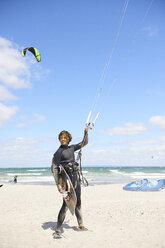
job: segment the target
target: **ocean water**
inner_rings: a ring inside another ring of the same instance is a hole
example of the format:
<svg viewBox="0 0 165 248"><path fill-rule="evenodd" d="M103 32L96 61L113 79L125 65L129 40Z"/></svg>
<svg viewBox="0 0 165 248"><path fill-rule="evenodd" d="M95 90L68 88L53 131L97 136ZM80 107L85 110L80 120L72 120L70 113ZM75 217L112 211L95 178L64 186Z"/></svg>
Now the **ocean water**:
<svg viewBox="0 0 165 248"><path fill-rule="evenodd" d="M90 185L100 184L123 183L128 183L135 180L140 179L148 178L149 179L165 179L165 167L83 167L83 174L88 181ZM13 180L15 175L17 175L17 184L37 184L54 185L55 183L50 168L0 168L0 184L10 184L14 183Z"/></svg>

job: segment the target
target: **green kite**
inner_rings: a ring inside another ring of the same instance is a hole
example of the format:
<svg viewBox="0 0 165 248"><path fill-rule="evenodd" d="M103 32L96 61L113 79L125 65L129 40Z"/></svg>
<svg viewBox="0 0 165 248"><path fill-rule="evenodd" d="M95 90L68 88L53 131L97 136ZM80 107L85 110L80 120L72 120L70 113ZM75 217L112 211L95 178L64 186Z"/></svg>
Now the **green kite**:
<svg viewBox="0 0 165 248"><path fill-rule="evenodd" d="M29 51L34 55L38 62L42 61L41 60L41 56L38 50L34 47L29 47L22 50L22 56L26 56L26 52Z"/></svg>

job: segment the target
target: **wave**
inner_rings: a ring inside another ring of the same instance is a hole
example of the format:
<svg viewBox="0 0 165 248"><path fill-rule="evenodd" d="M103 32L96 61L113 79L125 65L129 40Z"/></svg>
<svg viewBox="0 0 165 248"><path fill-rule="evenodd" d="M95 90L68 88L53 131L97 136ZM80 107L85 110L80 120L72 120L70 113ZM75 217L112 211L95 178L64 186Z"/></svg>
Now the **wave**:
<svg viewBox="0 0 165 248"><path fill-rule="evenodd" d="M118 172L120 171L116 169L112 170L112 169L108 171L110 172L118 174L121 174L121 172Z"/></svg>
<svg viewBox="0 0 165 248"><path fill-rule="evenodd" d="M84 173L82 174L87 174L89 172L86 170L81 171Z"/></svg>
<svg viewBox="0 0 165 248"><path fill-rule="evenodd" d="M145 173L143 174L139 174L141 175L135 174L137 175L131 175L131 178L135 178L133 179L139 178L137 179L146 178L150 178L151 179L152 178L161 179L165 178L165 174L159 173L147 173L149 174Z"/></svg>
<svg viewBox="0 0 165 248"><path fill-rule="evenodd" d="M154 179L164 179L165 177L165 168L162 169L158 168L132 168L124 167L126 168L114 167L108 167L110 168L105 167L91 168L87 167L83 168L83 173L89 183L95 184L106 183L115 183L126 182L141 179L147 178L149 179L153 178ZM0 182L5 183L13 182L13 179L16 174L18 177L18 183L21 184L44 184L53 185L55 184L54 179L50 171L46 168L22 168L18 169L12 169L0 170L1 174L0 175Z"/></svg>
<svg viewBox="0 0 165 248"><path fill-rule="evenodd" d="M11 176L16 176L14 175L21 176L40 176L43 174L41 173L9 173L6 175Z"/></svg>
<svg viewBox="0 0 165 248"><path fill-rule="evenodd" d="M51 176L44 176L46 177L40 176L42 177L34 177L36 178L32 177L22 177L18 179L18 182L23 183L24 182L28 183L29 181L29 183L36 182L42 182L40 183L45 182L54 182L54 178Z"/></svg>

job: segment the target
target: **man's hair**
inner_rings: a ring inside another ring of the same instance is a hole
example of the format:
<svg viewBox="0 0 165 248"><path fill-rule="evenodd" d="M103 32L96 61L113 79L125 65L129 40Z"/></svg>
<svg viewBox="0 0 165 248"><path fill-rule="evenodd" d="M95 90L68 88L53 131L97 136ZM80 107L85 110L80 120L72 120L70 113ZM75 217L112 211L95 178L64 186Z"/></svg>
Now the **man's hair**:
<svg viewBox="0 0 165 248"><path fill-rule="evenodd" d="M64 131L61 131L58 137L60 141L60 137L63 135L64 135L69 139L69 143L72 139L72 138L71 134L67 131L63 130Z"/></svg>

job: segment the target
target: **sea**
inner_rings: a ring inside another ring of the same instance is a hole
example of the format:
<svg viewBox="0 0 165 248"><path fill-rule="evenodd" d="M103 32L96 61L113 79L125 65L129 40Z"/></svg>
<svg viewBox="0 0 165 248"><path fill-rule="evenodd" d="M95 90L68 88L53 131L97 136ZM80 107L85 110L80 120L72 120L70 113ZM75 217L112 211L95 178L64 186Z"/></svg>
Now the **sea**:
<svg viewBox="0 0 165 248"><path fill-rule="evenodd" d="M107 167L101 166L103 167L83 167L82 170L84 177L88 180L89 185L104 184L127 183L141 179L165 179L165 167ZM20 184L43 185L54 185L55 183L50 168L44 167L46 168L0 168L0 184L14 184L14 176L18 175L17 176L17 183Z"/></svg>

